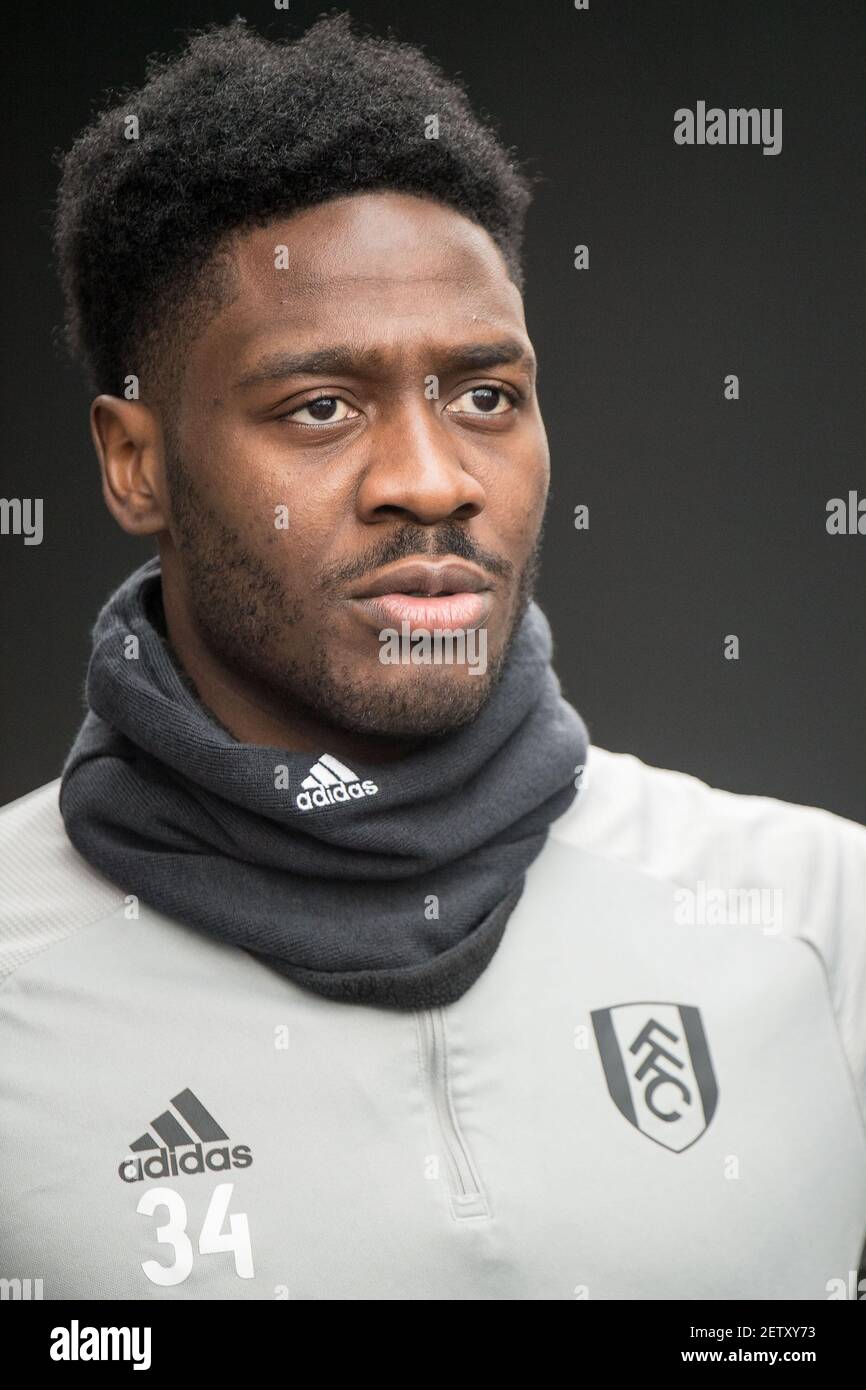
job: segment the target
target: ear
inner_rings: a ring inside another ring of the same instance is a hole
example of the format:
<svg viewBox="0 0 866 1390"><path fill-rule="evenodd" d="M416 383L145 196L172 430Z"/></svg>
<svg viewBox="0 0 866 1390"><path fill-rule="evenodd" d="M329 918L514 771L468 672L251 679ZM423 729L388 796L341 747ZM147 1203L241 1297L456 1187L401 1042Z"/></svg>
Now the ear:
<svg viewBox="0 0 866 1390"><path fill-rule="evenodd" d="M120 526L131 535L154 535L167 529L168 517L162 432L156 413L144 403L102 394L93 401L90 414L91 432L101 469L103 495L108 508Z"/></svg>

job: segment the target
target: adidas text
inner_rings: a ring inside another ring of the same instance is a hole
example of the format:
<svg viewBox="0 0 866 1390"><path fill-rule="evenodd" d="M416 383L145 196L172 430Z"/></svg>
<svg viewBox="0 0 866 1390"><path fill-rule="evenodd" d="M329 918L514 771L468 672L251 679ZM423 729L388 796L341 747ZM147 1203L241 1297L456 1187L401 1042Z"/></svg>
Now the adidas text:
<svg viewBox="0 0 866 1390"><path fill-rule="evenodd" d="M226 1146L204 1150L199 1142L178 1154L175 1150L163 1148L145 1158L128 1157L119 1164L118 1174L124 1182L131 1183L147 1179L200 1173L225 1171L232 1167L245 1168L253 1162L250 1148L245 1145L236 1145L231 1150Z"/></svg>
<svg viewBox="0 0 866 1390"><path fill-rule="evenodd" d="M313 766L302 784L302 789L295 799L296 806L302 811L308 811L316 807L338 804L376 794L379 790L377 785L369 780L361 781L353 771L331 755L324 753Z"/></svg>

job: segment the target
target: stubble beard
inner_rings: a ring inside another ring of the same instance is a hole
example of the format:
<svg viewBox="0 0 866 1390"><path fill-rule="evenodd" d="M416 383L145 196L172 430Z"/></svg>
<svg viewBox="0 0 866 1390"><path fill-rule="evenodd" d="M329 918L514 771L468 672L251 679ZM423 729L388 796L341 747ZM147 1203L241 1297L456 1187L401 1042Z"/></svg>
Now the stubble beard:
<svg viewBox="0 0 866 1390"><path fill-rule="evenodd" d="M455 673L453 667L411 665L411 680L388 681L388 673L408 669L381 664L375 655L375 679L366 680L326 639L328 601L323 599L321 621L309 622L310 601L286 591L283 575L250 549L242 536L211 508L185 464L173 452L166 461L175 533L192 621L212 656L246 683L252 682L275 713L298 714L338 730L374 739L415 741L444 736L471 722L484 707L500 679L522 620L533 597L539 568L543 521L517 582L515 600L504 640L482 674ZM453 523L437 530L437 552L473 557L465 529ZM410 525L394 539L407 554L429 553L428 529Z"/></svg>

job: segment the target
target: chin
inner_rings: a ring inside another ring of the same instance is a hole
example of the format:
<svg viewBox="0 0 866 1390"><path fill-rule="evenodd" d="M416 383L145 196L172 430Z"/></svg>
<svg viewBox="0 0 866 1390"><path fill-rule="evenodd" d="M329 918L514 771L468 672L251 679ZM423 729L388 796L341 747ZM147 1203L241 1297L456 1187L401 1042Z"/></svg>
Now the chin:
<svg viewBox="0 0 866 1390"><path fill-rule="evenodd" d="M430 738L451 733L472 721L486 702L493 684L494 674L488 669L483 675L474 676L466 672L443 671L432 678L429 672L410 672L405 678L379 683L364 690L354 689L346 700L336 698L329 702L328 714L332 722L351 732L385 738Z"/></svg>

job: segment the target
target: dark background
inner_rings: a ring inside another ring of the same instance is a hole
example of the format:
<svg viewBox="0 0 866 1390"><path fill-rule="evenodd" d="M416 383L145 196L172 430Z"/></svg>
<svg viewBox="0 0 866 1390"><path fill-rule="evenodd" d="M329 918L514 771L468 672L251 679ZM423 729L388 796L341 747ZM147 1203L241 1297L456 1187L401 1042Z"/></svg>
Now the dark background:
<svg viewBox="0 0 866 1390"><path fill-rule="evenodd" d="M574 11L573 0L372 0L345 5L355 16L417 43L467 83L471 97L542 182L529 217L526 314L541 366L539 390L551 445L553 484L540 597L555 629L558 667L567 695L585 716L595 743L695 774L718 786L814 804L866 821L864 537L826 534L826 500L866 488L861 439L864 390L864 72L866 9L861 0L592 1L589 12ZM5 13L4 142L3 442L0 496L44 498L45 539L40 547L0 536L3 606L1 803L56 776L80 718L90 624L114 585L152 550L117 530L102 503L82 381L55 344L62 308L51 265L50 227L56 175L51 153L68 145L111 88L141 82L147 53L175 49L185 29L242 14L264 33L300 32L326 5L293 0L288 15L269 3L91 2L17 6ZM783 149L773 158L754 146L678 147L673 143L674 109L708 105L783 108ZM590 271L573 270L573 246L589 243ZM723 400L723 377L740 376L741 400ZM723 660L723 637L740 636L740 661ZM590 531L573 530L576 504L590 507Z"/></svg>

